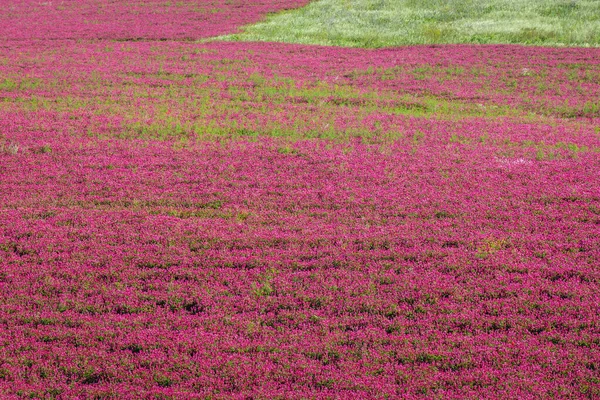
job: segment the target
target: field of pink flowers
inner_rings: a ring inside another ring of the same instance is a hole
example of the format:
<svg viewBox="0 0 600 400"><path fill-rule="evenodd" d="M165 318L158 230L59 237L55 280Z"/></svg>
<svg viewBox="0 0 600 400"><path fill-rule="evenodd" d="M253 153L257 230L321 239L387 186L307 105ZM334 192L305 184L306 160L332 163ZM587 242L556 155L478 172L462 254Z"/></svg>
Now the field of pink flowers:
<svg viewBox="0 0 600 400"><path fill-rule="evenodd" d="M163 40L192 40L236 32L240 26L257 22L268 13L299 7L307 4L308 0L175 0L126 0L0 0L0 39L5 40L107 39L121 41L127 41L148 39Z"/></svg>
<svg viewBox="0 0 600 400"><path fill-rule="evenodd" d="M600 49L560 49L511 46L451 46L364 50L261 43L200 43L176 41L61 40L73 37L88 39L87 31L54 27L38 37L20 27L0 45L0 397L5 398L73 399L138 398L172 399L471 398L599 398L600 387ZM107 37L183 38L188 29L172 30L149 11L143 33L121 33L122 27L106 27ZM260 10L297 2L255 2ZM217 7L243 3L214 1Z"/></svg>

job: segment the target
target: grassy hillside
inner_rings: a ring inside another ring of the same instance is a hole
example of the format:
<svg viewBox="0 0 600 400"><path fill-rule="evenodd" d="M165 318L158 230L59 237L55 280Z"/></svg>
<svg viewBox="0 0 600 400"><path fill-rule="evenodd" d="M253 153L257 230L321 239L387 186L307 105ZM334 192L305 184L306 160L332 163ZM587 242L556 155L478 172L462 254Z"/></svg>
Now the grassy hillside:
<svg viewBox="0 0 600 400"><path fill-rule="evenodd" d="M271 41L358 47L381 47L416 44L459 43L504 43L559 46L598 46L600 42L600 0L490 0L486 1L472 0L319 0L303 8L272 15L263 22L245 28L244 33L220 37L227 40L258 41Z"/></svg>

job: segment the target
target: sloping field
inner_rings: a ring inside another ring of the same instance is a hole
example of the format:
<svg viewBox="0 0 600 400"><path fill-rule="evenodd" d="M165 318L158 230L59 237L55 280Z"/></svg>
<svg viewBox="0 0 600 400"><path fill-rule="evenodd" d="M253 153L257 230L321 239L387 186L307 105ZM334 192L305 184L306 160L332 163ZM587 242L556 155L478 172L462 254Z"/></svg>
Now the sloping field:
<svg viewBox="0 0 600 400"><path fill-rule="evenodd" d="M600 211L600 122L598 111L599 50L504 47L407 48L378 51L275 45L145 43L76 45L56 43L21 48L19 61L8 61L15 48L3 49L0 255L2 262L0 383L3 393L44 398L60 397L269 398L418 396L527 398L539 395L590 399L598 394Z"/></svg>
<svg viewBox="0 0 600 400"><path fill-rule="evenodd" d="M5 40L107 39L116 40L176 39L181 40L193 40L236 32L241 25L256 23L267 14L308 4L308 0L204 0L200 1L184 0L173 1L155 0L114 1L100 0L50 0L46 1L30 0L0 0L0 39Z"/></svg>
<svg viewBox="0 0 600 400"><path fill-rule="evenodd" d="M3 40L0 47L0 397L10 399L193 399L548 398L593 399L600 396L600 102L600 49L454 45L373 50L267 43L196 43L146 39L167 37L149 24L144 34L106 30L108 40ZM169 37L181 39L190 31L174 29ZM141 42L112 40L146 36ZM75 28L66 36L87 37ZM64 33L48 28L48 37Z"/></svg>

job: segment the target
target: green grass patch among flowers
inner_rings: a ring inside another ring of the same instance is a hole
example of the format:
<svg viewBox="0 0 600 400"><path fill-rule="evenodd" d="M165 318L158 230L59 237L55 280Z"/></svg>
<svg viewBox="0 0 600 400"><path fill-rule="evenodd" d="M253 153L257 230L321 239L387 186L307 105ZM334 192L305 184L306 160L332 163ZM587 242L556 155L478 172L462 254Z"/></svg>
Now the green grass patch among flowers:
<svg viewBox="0 0 600 400"><path fill-rule="evenodd" d="M273 14L264 21L244 28L242 33L219 37L224 40L263 41L373 48L419 44L470 43L493 44L517 44L559 46L598 46L600 42L600 0L490 0L486 1L472 0L318 0L303 8Z"/></svg>

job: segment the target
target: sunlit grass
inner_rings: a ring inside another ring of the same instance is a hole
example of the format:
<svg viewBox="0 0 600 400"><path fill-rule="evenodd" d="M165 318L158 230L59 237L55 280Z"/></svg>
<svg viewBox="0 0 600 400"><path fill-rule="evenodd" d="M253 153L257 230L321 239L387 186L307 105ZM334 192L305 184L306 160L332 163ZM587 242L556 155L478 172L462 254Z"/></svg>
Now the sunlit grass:
<svg viewBox="0 0 600 400"><path fill-rule="evenodd" d="M416 44L466 43L503 43L560 46L598 46L600 42L600 0L491 0L487 1L471 0L319 0L303 8L272 15L263 22L244 28L243 33L220 37L225 40L268 41L356 47L383 47Z"/></svg>

